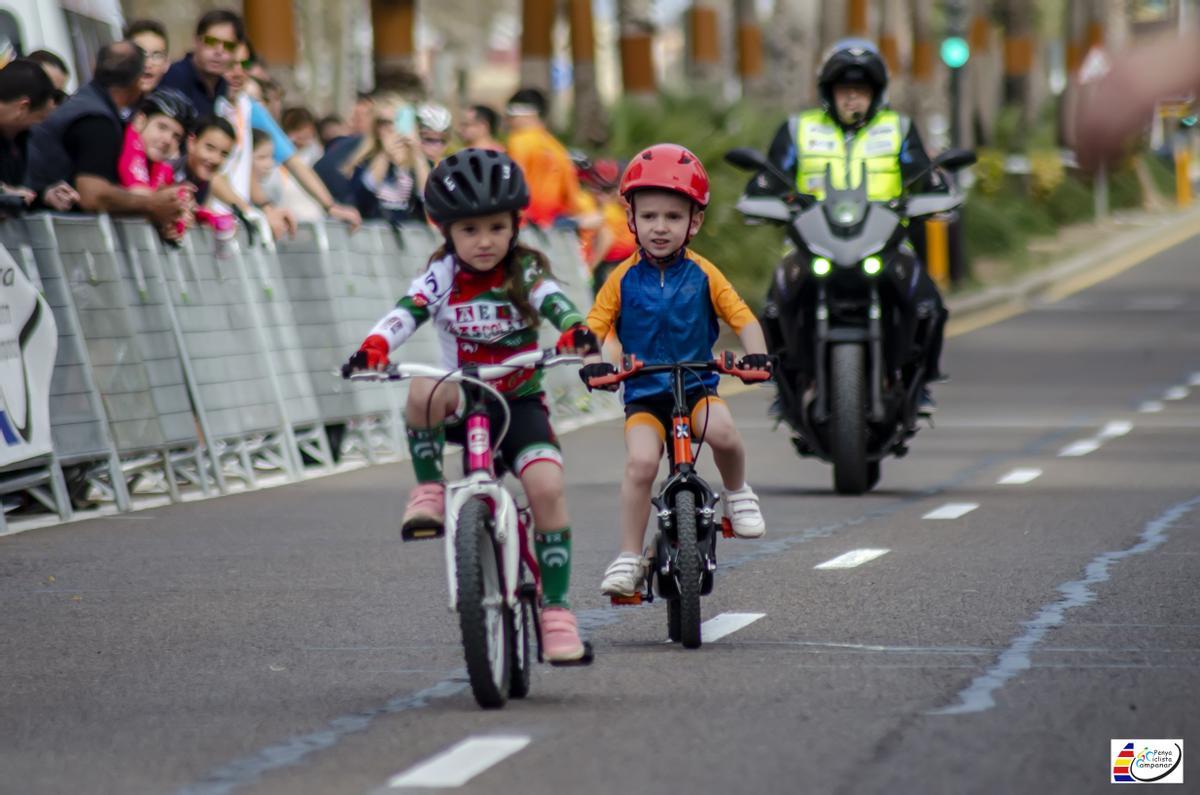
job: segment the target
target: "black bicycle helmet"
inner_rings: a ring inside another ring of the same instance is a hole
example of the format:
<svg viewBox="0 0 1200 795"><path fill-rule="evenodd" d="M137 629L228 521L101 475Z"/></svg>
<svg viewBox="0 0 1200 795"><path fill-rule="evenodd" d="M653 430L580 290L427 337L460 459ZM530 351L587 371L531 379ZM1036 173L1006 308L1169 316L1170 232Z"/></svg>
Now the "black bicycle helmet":
<svg viewBox="0 0 1200 795"><path fill-rule="evenodd" d="M836 114L833 91L836 84L859 83L870 85L875 90L872 102L864 119L864 123L869 122L885 100L888 78L886 65L874 44L866 39L846 39L836 43L831 49L821 68L818 80L819 94L826 110L832 115Z"/></svg>
<svg viewBox="0 0 1200 795"><path fill-rule="evenodd" d="M424 197L427 212L434 223L443 226L456 220L502 212L520 212L530 203L530 192L522 171L518 165L503 152L473 148L467 148L447 157L437 164L428 177Z"/></svg>
<svg viewBox="0 0 1200 795"><path fill-rule="evenodd" d="M175 89L167 87L159 87L143 98L138 108L139 112L148 115L163 115L176 120L182 124L185 130L190 130L197 117L196 109L188 97Z"/></svg>

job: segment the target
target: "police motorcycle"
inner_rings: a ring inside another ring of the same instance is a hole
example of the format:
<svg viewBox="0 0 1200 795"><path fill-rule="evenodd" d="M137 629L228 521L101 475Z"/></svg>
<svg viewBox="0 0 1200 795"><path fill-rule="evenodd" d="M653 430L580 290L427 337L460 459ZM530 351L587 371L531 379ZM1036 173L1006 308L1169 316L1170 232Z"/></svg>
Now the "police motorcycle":
<svg viewBox="0 0 1200 795"><path fill-rule="evenodd" d="M749 223L783 223L794 248L777 267L762 319L770 352L777 358L776 373L780 417L794 430L793 443L799 455L832 462L834 488L839 494L857 495L872 489L879 480L882 459L890 455L903 457L918 428L920 396L926 380L923 352L933 337L933 318L917 309L917 322L907 329L888 292L913 288L920 267L907 231L906 220L946 212L961 205L966 197L952 185L946 193L917 194L885 202L868 201L864 169L855 186L836 190L827 168L825 200L794 192L781 196L742 196L736 206ZM791 181L755 149L739 148L726 153L726 160L736 167L766 174L786 186ZM947 150L932 160L930 168L953 170L973 164L976 155L965 150ZM911 177L906 188L928 176L928 172Z"/></svg>

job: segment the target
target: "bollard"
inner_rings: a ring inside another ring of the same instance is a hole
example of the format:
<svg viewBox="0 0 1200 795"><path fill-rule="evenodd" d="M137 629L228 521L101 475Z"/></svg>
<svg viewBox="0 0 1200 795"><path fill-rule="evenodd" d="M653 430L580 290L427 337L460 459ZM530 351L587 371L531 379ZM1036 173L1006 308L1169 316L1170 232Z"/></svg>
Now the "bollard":
<svg viewBox="0 0 1200 795"><path fill-rule="evenodd" d="M949 279L949 245L948 226L946 220L940 217L932 217L925 220L927 268L929 275L941 289L946 289Z"/></svg>
<svg viewBox="0 0 1200 795"><path fill-rule="evenodd" d="M1190 177L1190 163L1191 155L1190 150L1183 136L1179 136L1176 140L1174 151L1176 194L1177 205L1182 208L1190 206L1192 199L1192 189Z"/></svg>

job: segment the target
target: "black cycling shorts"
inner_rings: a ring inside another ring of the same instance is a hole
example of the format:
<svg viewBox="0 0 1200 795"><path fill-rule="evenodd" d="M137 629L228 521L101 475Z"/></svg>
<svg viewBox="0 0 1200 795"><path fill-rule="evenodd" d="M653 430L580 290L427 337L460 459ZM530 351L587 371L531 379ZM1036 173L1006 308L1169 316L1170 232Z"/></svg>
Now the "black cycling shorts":
<svg viewBox="0 0 1200 795"><path fill-rule="evenodd" d="M501 442L499 450L503 465L497 462L497 474L506 469L519 477L526 467L538 461L550 461L562 467L563 463L560 445L551 425L544 393L507 400L511 415L511 419L508 433ZM465 416L446 420L446 440L459 445L465 445ZM496 435L501 432L504 418L502 407L493 400L487 401L494 447Z"/></svg>
<svg viewBox="0 0 1200 795"><path fill-rule="evenodd" d="M667 431L672 425L672 417L674 409L674 398L668 394L628 403L625 407L625 429L640 425L650 426L664 442L668 435ZM724 402L716 393L716 389L708 390L699 389L688 393L686 397L693 437L699 439L704 427L704 413L697 410L709 403L715 404Z"/></svg>

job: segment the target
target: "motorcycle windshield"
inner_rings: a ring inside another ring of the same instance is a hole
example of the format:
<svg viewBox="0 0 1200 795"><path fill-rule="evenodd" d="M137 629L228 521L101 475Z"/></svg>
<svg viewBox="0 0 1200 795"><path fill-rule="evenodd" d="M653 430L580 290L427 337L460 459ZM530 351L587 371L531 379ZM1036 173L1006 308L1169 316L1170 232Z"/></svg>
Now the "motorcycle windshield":
<svg viewBox="0 0 1200 795"><path fill-rule="evenodd" d="M867 204L864 208L865 216L849 236L845 227L836 227L829 222L827 213L822 205L816 205L798 216L795 221L795 228L814 255L825 257L838 266L855 267L865 258L880 251L889 241L901 220L899 216L881 204Z"/></svg>

